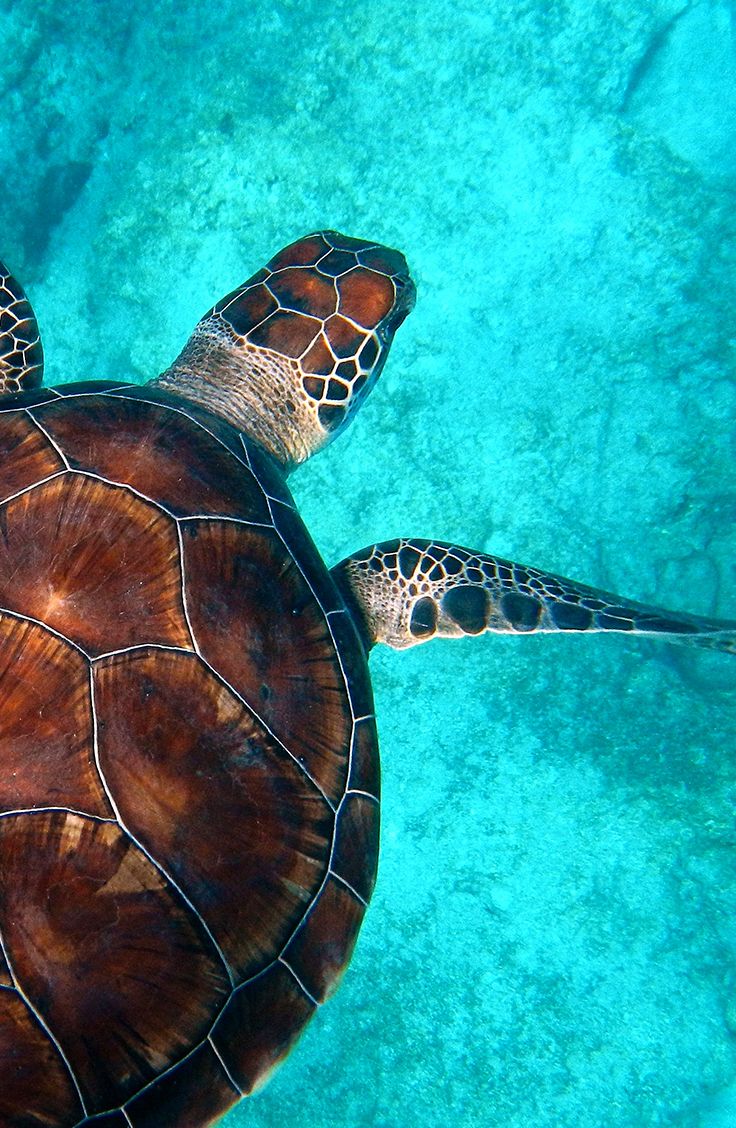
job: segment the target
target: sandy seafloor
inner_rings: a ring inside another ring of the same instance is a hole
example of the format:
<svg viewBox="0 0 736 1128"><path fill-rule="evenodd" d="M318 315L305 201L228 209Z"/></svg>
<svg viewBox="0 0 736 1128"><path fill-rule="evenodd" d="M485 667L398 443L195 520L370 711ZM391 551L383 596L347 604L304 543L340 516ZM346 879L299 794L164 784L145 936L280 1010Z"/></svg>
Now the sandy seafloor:
<svg viewBox="0 0 736 1128"><path fill-rule="evenodd" d="M146 380L171 360L201 313L293 237L324 225L403 248L418 280L419 299L377 388L350 431L295 476L291 486L329 563L375 539L407 533L451 539L665 605L736 618L734 551L736 380L736 13L726 0L430 0L174 3L8 0L0 5L3 183L0 201L2 256L26 282L43 325L50 382L105 376ZM226 1117L228 1128L413 1128L629 1128L657 1125L720 1128L736 1126L736 838L734 820L736 660L615 638L485 638L372 655L384 766L383 850L378 888L345 983L268 1088Z"/></svg>

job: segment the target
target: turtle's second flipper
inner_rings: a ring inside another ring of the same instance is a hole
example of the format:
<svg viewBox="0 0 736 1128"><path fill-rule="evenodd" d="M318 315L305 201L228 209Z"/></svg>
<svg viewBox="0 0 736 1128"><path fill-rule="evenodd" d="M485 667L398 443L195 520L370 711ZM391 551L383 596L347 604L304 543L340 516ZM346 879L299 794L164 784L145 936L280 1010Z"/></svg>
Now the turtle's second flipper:
<svg viewBox="0 0 736 1128"><path fill-rule="evenodd" d="M43 352L35 314L21 286L0 261L0 395L41 386L43 372Z"/></svg>
<svg viewBox="0 0 736 1128"><path fill-rule="evenodd" d="M652 607L525 566L446 543L414 539L399 539L373 545L340 562L331 572L369 646L379 641L400 650L436 637L457 637L491 632L511 634L612 631L651 636L736 653L736 622L711 620Z"/></svg>

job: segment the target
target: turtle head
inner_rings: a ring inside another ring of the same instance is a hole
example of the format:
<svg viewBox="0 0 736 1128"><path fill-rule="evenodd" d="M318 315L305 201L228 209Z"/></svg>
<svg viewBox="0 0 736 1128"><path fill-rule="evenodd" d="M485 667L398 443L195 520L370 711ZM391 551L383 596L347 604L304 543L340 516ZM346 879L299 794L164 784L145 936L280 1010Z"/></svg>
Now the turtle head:
<svg viewBox="0 0 736 1128"><path fill-rule="evenodd" d="M403 255L397 250L323 230L288 245L248 281L217 303L201 320L176 362L152 383L190 398L223 416L261 444L288 471L328 443L346 426L376 381L385 362L395 331L414 306L415 290Z"/></svg>

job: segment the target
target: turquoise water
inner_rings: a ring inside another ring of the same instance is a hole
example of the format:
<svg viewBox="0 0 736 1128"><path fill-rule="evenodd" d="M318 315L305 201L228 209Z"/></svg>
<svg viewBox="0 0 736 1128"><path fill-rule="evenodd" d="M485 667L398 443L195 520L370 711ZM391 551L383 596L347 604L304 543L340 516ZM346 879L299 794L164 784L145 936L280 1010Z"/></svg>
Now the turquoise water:
<svg viewBox="0 0 736 1128"><path fill-rule="evenodd" d="M292 488L329 563L372 540L405 534L451 539L672 607L736 618L733 579L735 364L736 13L726 0L630 0L323 3L144 5L24 1L1 4L3 129L2 256L26 282L43 326L49 383L87 377L149 378L169 362L203 311L293 237L325 225L403 248L418 281L419 299L376 390L349 432L292 478ZM736 728L736 668L730 659L611 639L485 639L372 655L384 764L383 853L378 889L346 981L268 1088L225 1118L228 1126L364 1128L628 1128L655 1125L731 1128L736 1122L734 735Z"/></svg>

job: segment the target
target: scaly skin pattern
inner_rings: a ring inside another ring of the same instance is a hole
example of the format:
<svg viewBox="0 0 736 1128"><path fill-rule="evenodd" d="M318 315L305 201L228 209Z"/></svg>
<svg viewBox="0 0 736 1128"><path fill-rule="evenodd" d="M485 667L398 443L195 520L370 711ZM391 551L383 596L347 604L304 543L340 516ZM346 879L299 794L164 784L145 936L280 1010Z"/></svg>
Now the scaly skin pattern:
<svg viewBox="0 0 736 1128"><path fill-rule="evenodd" d="M331 571L362 628L368 646L378 641L402 650L437 637L459 637L487 632L508 634L614 632L653 636L729 652L736 652L736 624L674 612L632 601L569 579L444 542L403 538L372 545L344 560Z"/></svg>
<svg viewBox="0 0 736 1128"><path fill-rule="evenodd" d="M22 287L0 261L0 395L37 387L42 383L43 365L43 351L35 316Z"/></svg>

